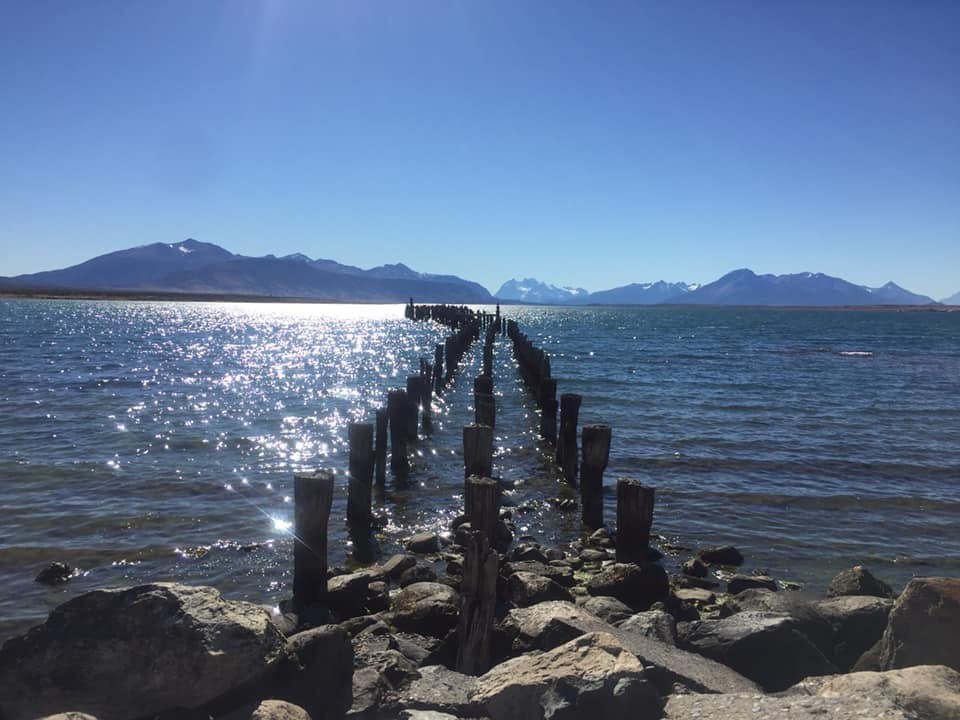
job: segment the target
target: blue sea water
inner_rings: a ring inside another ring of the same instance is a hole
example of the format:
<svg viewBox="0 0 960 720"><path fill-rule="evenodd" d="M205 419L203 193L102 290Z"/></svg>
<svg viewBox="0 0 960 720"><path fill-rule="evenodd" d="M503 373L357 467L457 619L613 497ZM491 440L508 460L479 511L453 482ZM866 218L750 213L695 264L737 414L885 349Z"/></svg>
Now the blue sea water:
<svg viewBox="0 0 960 720"><path fill-rule="evenodd" d="M0 301L0 636L22 631L71 595L98 587L174 579L215 585L228 596L272 604L289 595L292 578L292 477L296 471L330 466L341 473L331 521L330 562L349 563L352 551L344 520L347 423L371 420L390 387L402 386L448 331L431 323L406 322L402 306L190 303L10 299ZM550 356L559 391L582 394L581 423L606 422L614 428L606 487L622 476L638 478L658 490L654 530L673 546L735 543L747 557L746 569L761 569L819 592L838 569L862 562L896 586L917 574L960 575L960 313L673 307L589 308L503 307ZM462 506L461 426L472 420L472 380L481 365L477 345L448 392L436 400L434 433L416 443L410 487L388 489L375 498L381 552L391 553L403 537L425 528L443 531ZM536 437L537 409L518 378L507 338L497 341L494 374L498 405L496 471L509 485L519 532L561 546L579 537L579 514L558 512L550 502L559 488L555 469ZM47 588L32 579L51 560L65 560L79 571L65 586ZM614 497L606 493L606 520L614 522Z"/></svg>

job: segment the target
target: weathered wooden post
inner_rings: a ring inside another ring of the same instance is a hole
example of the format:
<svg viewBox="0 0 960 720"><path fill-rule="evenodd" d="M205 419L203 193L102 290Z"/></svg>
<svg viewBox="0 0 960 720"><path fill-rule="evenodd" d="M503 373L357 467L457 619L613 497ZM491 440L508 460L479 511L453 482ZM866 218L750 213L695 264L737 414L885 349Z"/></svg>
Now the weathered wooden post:
<svg viewBox="0 0 960 720"><path fill-rule="evenodd" d="M324 599L327 591L327 529L333 494L335 474L330 470L319 470L311 474L294 474L294 569L293 590L294 608L298 611Z"/></svg>
<svg viewBox="0 0 960 720"><path fill-rule="evenodd" d="M490 426L477 424L468 424L463 427L463 441L465 476L477 475L483 477L490 477L492 473L493 439L493 430Z"/></svg>
<svg viewBox="0 0 960 720"><path fill-rule="evenodd" d="M541 379L539 390L539 402L541 410L540 421L540 437L556 446L557 438L557 401L556 397L557 381L550 377Z"/></svg>
<svg viewBox="0 0 960 720"><path fill-rule="evenodd" d="M600 528L603 523L603 474L608 461L611 436L611 426L598 424L584 426L582 432L582 448L583 456L580 487L581 492L582 522L590 528Z"/></svg>
<svg viewBox="0 0 960 720"><path fill-rule="evenodd" d="M433 365L425 361L420 380L422 419L422 426L425 433L430 433L432 430L432 411L433 389Z"/></svg>
<svg viewBox="0 0 960 720"><path fill-rule="evenodd" d="M582 399L581 395L570 393L563 393L560 399L560 426L556 458L566 481L572 485L576 485L578 465L577 450L577 427L579 410Z"/></svg>
<svg viewBox="0 0 960 720"><path fill-rule="evenodd" d="M646 562L648 554L650 534L653 516L655 493L654 488L643 486L639 481L621 477L617 482L617 517L616 540L616 559L618 563L639 563Z"/></svg>
<svg viewBox="0 0 960 720"><path fill-rule="evenodd" d="M472 530L469 534L464 557L463 576L460 586L460 611L457 635L459 641L456 660L457 672L470 675L479 675L489 669L496 600L496 590L498 570L498 557L496 552L490 548L487 535L483 531Z"/></svg>
<svg viewBox="0 0 960 720"><path fill-rule="evenodd" d="M481 375L474 379L474 389L475 423L483 425L487 425L494 429L495 426L495 397L493 393L493 379L488 375Z"/></svg>
<svg viewBox="0 0 960 720"><path fill-rule="evenodd" d="M464 513L468 517L472 530L483 531L492 544L494 528L499 519L499 511L501 499L501 487L497 480L487 477L472 475L465 479L465 506Z"/></svg>
<svg viewBox="0 0 960 720"><path fill-rule="evenodd" d="M407 407L406 434L408 442L415 442L417 439L419 413L419 409L421 401L420 380L420 375L412 375L407 377L406 384Z"/></svg>
<svg viewBox="0 0 960 720"><path fill-rule="evenodd" d="M375 473L376 484L380 486L385 485L385 476L387 437L388 417L388 412L387 408L378 408L376 411L376 431L374 457Z"/></svg>
<svg viewBox="0 0 960 720"><path fill-rule="evenodd" d="M436 344L435 349L433 371L434 372L433 377L434 389L437 394L441 394L443 387L443 376L444 344Z"/></svg>
<svg viewBox="0 0 960 720"><path fill-rule="evenodd" d="M388 392L389 427L391 450L391 469L394 474L403 477L408 476L410 467L407 452L407 432L405 427L408 416L408 404L406 390L396 389Z"/></svg>
<svg viewBox="0 0 960 720"><path fill-rule="evenodd" d="M349 474L347 512L347 521L352 524L369 526L372 519L371 511L373 467L373 425L369 423L350 423L348 427L349 459Z"/></svg>

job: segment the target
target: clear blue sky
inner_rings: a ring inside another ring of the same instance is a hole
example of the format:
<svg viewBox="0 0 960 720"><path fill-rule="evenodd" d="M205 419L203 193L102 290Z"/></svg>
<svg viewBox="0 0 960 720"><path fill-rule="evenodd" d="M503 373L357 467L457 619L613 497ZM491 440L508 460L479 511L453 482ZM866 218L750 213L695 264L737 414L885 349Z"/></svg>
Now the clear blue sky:
<svg viewBox="0 0 960 720"><path fill-rule="evenodd" d="M63 267L109 250L194 237L249 255L303 253L367 267L400 260L421 271L459 274L495 290L507 278L529 276L593 290L658 279L707 282L738 266L771 273L821 271L873 286L891 280L939 299L960 289L960 1L648 2L515 1L169 2L5 0L0 9L0 275Z"/></svg>

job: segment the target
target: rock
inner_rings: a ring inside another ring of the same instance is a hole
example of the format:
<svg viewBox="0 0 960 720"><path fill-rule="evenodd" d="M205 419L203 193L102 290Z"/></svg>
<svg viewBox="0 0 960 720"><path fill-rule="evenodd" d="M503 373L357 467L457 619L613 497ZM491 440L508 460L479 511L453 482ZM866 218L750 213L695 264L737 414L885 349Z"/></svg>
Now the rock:
<svg viewBox="0 0 960 720"><path fill-rule="evenodd" d="M607 596L599 596L595 597L587 597L584 601L579 603L582 608L595 615L606 622L615 625L625 620L633 615L633 610L623 603L615 598Z"/></svg>
<svg viewBox="0 0 960 720"><path fill-rule="evenodd" d="M862 655L878 642L882 636L887 624L887 620L894 601L890 599L871 596L842 596L814 603L814 609L832 628L832 658L839 669L845 672L850 670Z"/></svg>
<svg viewBox="0 0 960 720"><path fill-rule="evenodd" d="M721 547L706 548L699 551L698 555L703 562L709 565L739 566L743 564L744 558L738 549L732 546L719 546Z"/></svg>
<svg viewBox="0 0 960 720"><path fill-rule="evenodd" d="M511 561L535 561L546 565L550 559L540 546L530 543L521 543L510 554Z"/></svg>
<svg viewBox="0 0 960 720"><path fill-rule="evenodd" d="M600 550L591 548L587 548L580 552L579 557L583 562L601 562L610 558L611 556L604 550Z"/></svg>
<svg viewBox="0 0 960 720"><path fill-rule="evenodd" d="M911 714L910 716L930 720L955 720L960 717L960 672L944 666L915 666L907 668L882 672L861 672L829 678L818 689L817 696L831 698L861 698L872 705L879 700L887 701Z"/></svg>
<svg viewBox="0 0 960 720"><path fill-rule="evenodd" d="M250 716L250 720L311 720L311 716L302 708L291 703L280 700L270 699L262 701L254 710Z"/></svg>
<svg viewBox="0 0 960 720"><path fill-rule="evenodd" d="M643 667L634 655L622 647L612 635L605 633L589 633L542 654L525 655L498 665L479 678L473 700L482 706L493 720L528 720L542 718L560 718L595 717L610 720L641 720L659 717L659 697L655 689L644 679Z"/></svg>
<svg viewBox="0 0 960 720"><path fill-rule="evenodd" d="M548 577L528 572L514 572L508 579L508 593L511 601L521 608L541 602L556 600L572 602L573 598L569 592Z"/></svg>
<svg viewBox="0 0 960 720"><path fill-rule="evenodd" d="M304 708L314 720L330 717L338 717L350 708L352 701L353 667L354 653L350 638L342 628L334 625L326 625L301 632L289 638L287 645L287 657L282 666L274 697L288 701Z"/></svg>
<svg viewBox="0 0 960 720"><path fill-rule="evenodd" d="M863 697L831 697L773 696L753 694L714 694L710 695L685 694L669 696L663 710L662 720L744 720L750 718L757 720L772 720L782 718L792 720L901 720L916 720L915 716L908 715L888 701L880 700L866 704Z"/></svg>
<svg viewBox="0 0 960 720"><path fill-rule="evenodd" d="M884 670L919 665L943 665L960 671L960 587L960 578L929 577L925 578L915 578L909 582L891 609L887 626L882 636L880 652L880 668Z"/></svg>
<svg viewBox="0 0 960 720"><path fill-rule="evenodd" d="M732 596L749 589L764 589L772 591L777 591L778 587L775 580L771 577L760 575L751 575L735 574L727 580L727 590Z"/></svg>
<svg viewBox="0 0 960 720"><path fill-rule="evenodd" d="M364 614L364 601L366 597L368 586L375 575L366 569L357 572L335 576L328 579L327 584L327 603L339 614L352 617L357 615Z"/></svg>
<svg viewBox="0 0 960 720"><path fill-rule="evenodd" d="M803 594L778 592L758 588L744 590L725 604L735 612L754 611L790 615L796 622L798 631L814 644L827 659L833 660L834 652L834 629L830 622L815 608L820 599L813 600Z"/></svg>
<svg viewBox="0 0 960 720"><path fill-rule="evenodd" d="M553 565L530 561L512 561L501 569L501 574L506 577L515 572L527 572L547 577L563 587L571 587L575 584L575 580L572 569L567 565Z"/></svg>
<svg viewBox="0 0 960 720"><path fill-rule="evenodd" d="M361 635L353 639L354 667L356 672L365 669L373 670L389 684L390 688L396 688L416 677L418 663L402 652L394 635Z"/></svg>
<svg viewBox="0 0 960 720"><path fill-rule="evenodd" d="M401 573L398 584L402 588L406 587L412 584L422 582L436 582L437 578L437 574L432 568L421 565L417 565L407 569Z"/></svg>
<svg viewBox="0 0 960 720"><path fill-rule="evenodd" d="M713 603L717 600L715 594L709 590L698 588L679 588L674 591L674 596L682 602L687 602L704 605Z"/></svg>
<svg viewBox="0 0 960 720"><path fill-rule="evenodd" d="M363 667L354 670L352 681L352 705L345 717L352 718L376 718L380 712L383 699L391 688L385 677L373 667Z"/></svg>
<svg viewBox="0 0 960 720"><path fill-rule="evenodd" d="M599 528L590 535L587 540L587 544L591 546L605 548L611 548L615 547L615 543L611 537L609 531L605 528Z"/></svg>
<svg viewBox="0 0 960 720"><path fill-rule="evenodd" d="M80 712L64 712L46 716L39 720L97 720L97 718L88 714Z"/></svg>
<svg viewBox="0 0 960 720"><path fill-rule="evenodd" d="M680 569L683 574L691 577L702 578L707 576L709 571L707 566L703 561L698 558L690 558L681 564Z"/></svg>
<svg viewBox="0 0 960 720"><path fill-rule="evenodd" d="M438 553L440 550L440 539L435 533L429 532L422 532L414 535L405 541L405 546L411 553L422 554Z"/></svg>
<svg viewBox="0 0 960 720"><path fill-rule="evenodd" d="M880 671L880 656L882 640L879 640L859 657L851 669L851 672L876 671Z"/></svg>
<svg viewBox="0 0 960 720"><path fill-rule="evenodd" d="M477 678L455 672L441 665L422 667L419 672L420 676L411 682L408 688L401 693L399 702L405 708L445 712L457 715L469 715L474 716L480 714L477 705L470 699L477 687Z"/></svg>
<svg viewBox="0 0 960 720"><path fill-rule="evenodd" d="M431 582L417 582L402 589L392 599L392 622L399 629L434 637L442 637L457 625L459 610L459 597L457 592L447 585Z"/></svg>
<svg viewBox="0 0 960 720"><path fill-rule="evenodd" d="M385 582L372 582L368 585L366 595L364 599L364 610L368 613L378 613L389 609L390 603L390 596L388 587Z"/></svg>
<svg viewBox="0 0 960 720"><path fill-rule="evenodd" d="M407 554L396 554L382 564L381 569L386 577L393 581L397 581L404 571L416 565L416 559L413 555Z"/></svg>
<svg viewBox="0 0 960 720"><path fill-rule="evenodd" d="M676 646L677 640L676 622L672 615L663 610L650 610L643 612L637 613L620 623L618 627L623 630L645 637L654 639L672 646Z"/></svg>
<svg viewBox="0 0 960 720"><path fill-rule="evenodd" d="M838 573L831 581L826 591L827 597L834 597L850 595L886 597L893 597L893 592L889 585L878 579L866 568L858 565Z"/></svg>
<svg viewBox="0 0 960 720"><path fill-rule="evenodd" d="M249 603L224 600L214 588L157 583L128 588L95 591L76 597L53 610L46 623L6 642L0 652L0 686L4 700L4 720L32 718L69 709L87 712L104 720L151 715L172 707L192 708L202 706L228 693L244 691L270 677L284 654L284 641L265 608Z"/></svg>
<svg viewBox="0 0 960 720"><path fill-rule="evenodd" d="M666 573L661 566L654 564L637 565L630 563L615 563L603 569L588 582L587 591L592 596L612 596L635 609L644 609L654 602L665 597L669 590L669 581Z"/></svg>
<svg viewBox="0 0 960 720"><path fill-rule="evenodd" d="M427 710L402 710L399 715L400 720L460 720L455 716L450 714Z"/></svg>
<svg viewBox="0 0 960 720"><path fill-rule="evenodd" d="M53 561L35 576L35 582L50 585L60 584L69 581L73 574L73 568L67 564L59 561Z"/></svg>
<svg viewBox="0 0 960 720"><path fill-rule="evenodd" d="M835 674L836 668L799 629L799 623L788 615L747 611L720 620L704 620L688 623L680 638L680 646L722 663L761 685L765 690L773 692L782 690L809 676Z"/></svg>

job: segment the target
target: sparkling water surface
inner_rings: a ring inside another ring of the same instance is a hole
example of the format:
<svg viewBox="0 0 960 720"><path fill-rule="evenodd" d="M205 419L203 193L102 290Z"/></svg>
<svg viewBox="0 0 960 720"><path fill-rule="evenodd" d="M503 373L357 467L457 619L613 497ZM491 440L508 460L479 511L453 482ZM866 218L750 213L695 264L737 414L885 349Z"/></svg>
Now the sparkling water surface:
<svg viewBox="0 0 960 720"><path fill-rule="evenodd" d="M344 521L348 422L371 420L389 388L400 387L449 331L435 324L407 322L402 306L26 300L1 300L0 310L0 639L39 621L59 602L92 588L161 580L213 584L228 596L272 604L289 595L292 578L292 477L298 471L330 466L339 472L330 530L330 564L350 563L351 545ZM611 527L615 518L612 484L622 475L657 487L655 531L678 546L735 543L747 557L747 569L762 569L818 592L840 568L862 562L898 586L916 574L960 574L960 313L651 307L593 308L503 307L550 356L559 391L583 394L580 423L604 422L613 425L605 514ZM443 531L462 506L461 426L472 420L472 380L480 366L479 343L467 355L453 385L435 402L433 434L417 442L409 488L388 487L373 501L384 524L376 539L383 555L395 551L403 537L423 529ZM517 377L507 338L497 341L494 372L498 405L495 470L509 485L518 531L554 545L579 537L579 514L558 512L550 503L560 489L548 453L536 441L537 410ZM68 584L50 589L32 580L50 560L64 560L80 571Z"/></svg>

